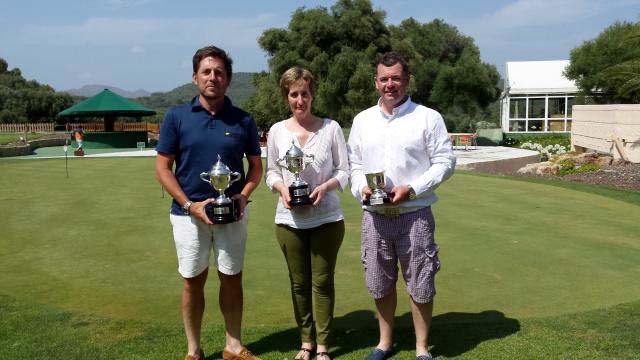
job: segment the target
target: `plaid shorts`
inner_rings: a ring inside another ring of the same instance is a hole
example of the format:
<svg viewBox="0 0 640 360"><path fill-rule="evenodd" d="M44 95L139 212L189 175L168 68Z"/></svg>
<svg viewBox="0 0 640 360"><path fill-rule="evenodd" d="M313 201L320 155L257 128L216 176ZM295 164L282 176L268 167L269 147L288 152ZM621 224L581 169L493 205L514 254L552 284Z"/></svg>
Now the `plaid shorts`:
<svg viewBox="0 0 640 360"><path fill-rule="evenodd" d="M430 206L416 211L395 216L388 216L367 211L364 212L361 231L361 259L364 267L366 283L370 294L375 300L384 297L395 286L398 276L398 260L406 283L406 290L416 303L430 303L436 294L435 283L435 274L440 268L440 262L437 255L439 249L434 240L435 222Z"/></svg>

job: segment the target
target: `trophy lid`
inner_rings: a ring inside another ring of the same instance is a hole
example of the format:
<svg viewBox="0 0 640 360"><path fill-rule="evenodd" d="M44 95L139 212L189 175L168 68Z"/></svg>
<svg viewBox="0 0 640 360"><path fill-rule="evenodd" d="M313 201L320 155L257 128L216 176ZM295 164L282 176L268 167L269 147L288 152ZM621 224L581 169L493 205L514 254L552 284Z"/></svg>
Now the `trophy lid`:
<svg viewBox="0 0 640 360"><path fill-rule="evenodd" d="M299 158L304 157L304 154L301 149L296 146L294 142L294 140L292 140L292 145L289 149L286 154L286 157L291 158Z"/></svg>
<svg viewBox="0 0 640 360"><path fill-rule="evenodd" d="M228 166L221 161L221 157L218 153L218 158L217 162L213 165L210 174L213 175L228 175L232 172L231 171Z"/></svg>

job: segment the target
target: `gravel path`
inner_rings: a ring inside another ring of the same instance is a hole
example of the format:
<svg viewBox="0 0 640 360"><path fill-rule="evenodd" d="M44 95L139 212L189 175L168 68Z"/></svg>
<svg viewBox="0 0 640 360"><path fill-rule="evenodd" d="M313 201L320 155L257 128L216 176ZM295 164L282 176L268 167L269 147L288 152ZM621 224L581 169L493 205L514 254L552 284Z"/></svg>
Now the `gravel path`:
<svg viewBox="0 0 640 360"><path fill-rule="evenodd" d="M640 191L640 163L636 164L632 163L617 164L604 167L598 171L560 176L544 177L566 181L578 182L588 184L614 187L631 190ZM542 177L537 175L517 175L522 176L529 176Z"/></svg>

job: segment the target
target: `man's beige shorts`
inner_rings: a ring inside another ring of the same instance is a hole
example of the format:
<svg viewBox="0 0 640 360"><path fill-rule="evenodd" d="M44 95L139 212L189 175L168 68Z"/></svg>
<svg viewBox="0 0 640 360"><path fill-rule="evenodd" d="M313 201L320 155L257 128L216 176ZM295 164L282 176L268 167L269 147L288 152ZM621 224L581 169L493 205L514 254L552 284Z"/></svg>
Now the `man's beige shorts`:
<svg viewBox="0 0 640 360"><path fill-rule="evenodd" d="M172 226L178 261L178 270L183 278L193 278L200 274L209 267L211 250L214 251L218 271L227 275L234 275L242 272L247 236L247 227L248 209L245 209L244 217L237 222L228 224L209 225L191 216L170 214L170 219Z"/></svg>

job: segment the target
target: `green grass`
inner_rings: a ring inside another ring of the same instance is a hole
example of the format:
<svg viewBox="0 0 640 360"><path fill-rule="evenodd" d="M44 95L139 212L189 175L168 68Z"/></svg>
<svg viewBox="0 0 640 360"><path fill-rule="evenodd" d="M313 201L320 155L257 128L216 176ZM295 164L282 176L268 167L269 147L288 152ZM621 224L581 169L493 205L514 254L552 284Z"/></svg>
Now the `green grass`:
<svg viewBox="0 0 640 360"><path fill-rule="evenodd" d="M28 133L25 137L25 133L0 133L0 145L8 144L9 143L19 141L21 137L25 138L27 139L25 140L33 140L43 136L47 134L37 133Z"/></svg>
<svg viewBox="0 0 640 360"><path fill-rule="evenodd" d="M640 330L640 287L634 285L640 273L640 244L638 240L640 193L558 182L533 181L460 172L437 190L441 200L434 206L443 266L437 281L438 288L431 342L434 352L444 358L478 359L489 358L633 358L640 348L636 335ZM0 359L45 358L51 359L82 358L88 354L97 359L167 359L183 357L185 345L179 310L180 279L176 270L175 252L168 220L169 200L153 177L153 158L88 159L69 160L69 179L65 177L64 159L38 160L0 160L0 285ZM253 197L244 279L245 293L244 340L265 359L292 358L298 345L292 317L287 272L274 238L273 219L276 198L262 184ZM336 280L336 346L332 351L341 358L361 359L377 337L372 301L366 293L359 257L359 208L348 192L341 195L347 231L338 261ZM222 321L216 304L217 282L213 276L206 287L209 301L204 323L204 345L207 352L220 351L223 339ZM398 359L411 358L412 339L408 299L401 294L398 309ZM399 284L400 295L405 285Z"/></svg>

